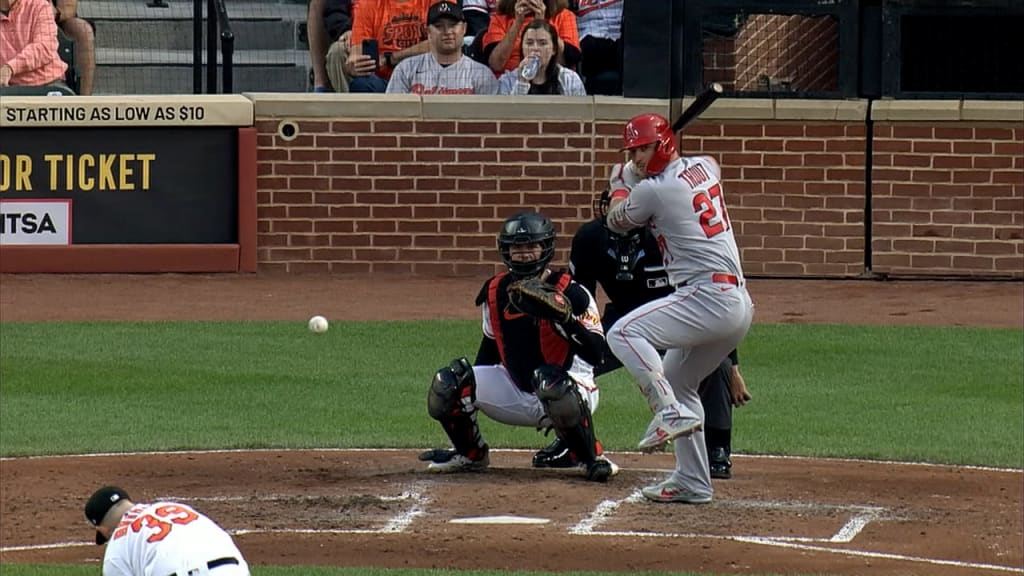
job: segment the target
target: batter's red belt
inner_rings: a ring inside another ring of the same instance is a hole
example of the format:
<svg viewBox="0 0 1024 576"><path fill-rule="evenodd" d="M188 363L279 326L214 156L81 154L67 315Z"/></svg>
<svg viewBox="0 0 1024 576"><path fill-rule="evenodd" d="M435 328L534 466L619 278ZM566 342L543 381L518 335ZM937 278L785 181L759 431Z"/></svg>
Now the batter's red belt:
<svg viewBox="0 0 1024 576"><path fill-rule="evenodd" d="M736 275L725 273L713 273L709 275L701 275L696 277L690 281L679 283L673 287L677 288L697 283L703 279L709 279L713 283L725 283L740 287L739 279Z"/></svg>
<svg viewBox="0 0 1024 576"><path fill-rule="evenodd" d="M240 564L239 560L233 557L224 557L207 562L208 569L213 569L217 567L228 565L238 565ZM177 573L173 573L169 576L177 576Z"/></svg>

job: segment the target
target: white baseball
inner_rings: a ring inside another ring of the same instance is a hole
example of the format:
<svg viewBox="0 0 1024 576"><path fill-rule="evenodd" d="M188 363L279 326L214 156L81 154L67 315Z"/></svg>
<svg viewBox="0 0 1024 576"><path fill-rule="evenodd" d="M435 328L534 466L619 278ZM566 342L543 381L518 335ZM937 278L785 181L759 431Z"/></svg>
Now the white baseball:
<svg viewBox="0 0 1024 576"><path fill-rule="evenodd" d="M316 315L311 318L308 322L308 327L311 332L319 334L327 331L329 326L328 321L324 316Z"/></svg>

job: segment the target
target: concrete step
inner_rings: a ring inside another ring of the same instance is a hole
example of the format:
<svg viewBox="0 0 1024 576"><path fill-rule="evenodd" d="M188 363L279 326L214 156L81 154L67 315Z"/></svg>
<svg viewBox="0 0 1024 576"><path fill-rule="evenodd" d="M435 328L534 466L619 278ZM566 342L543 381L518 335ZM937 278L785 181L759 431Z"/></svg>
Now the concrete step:
<svg viewBox="0 0 1024 576"><path fill-rule="evenodd" d="M142 66L169 66L182 65L191 66L193 62L193 53L192 49L160 50L141 48L96 48L96 60L99 65ZM236 50L233 55L233 63L236 67L257 65L282 67L307 66L309 62L308 52L295 50ZM204 66L206 62L206 51L202 50L202 59ZM222 56L218 50L218 63L222 64L221 60Z"/></svg>
<svg viewBox="0 0 1024 576"><path fill-rule="evenodd" d="M79 16L91 20L186 20L191 21L193 12L193 2L168 1L168 8L150 8L144 0L127 0L121 1L99 0L81 3L77 9ZM291 3L246 1L238 3L228 2L226 7L229 18L232 22L247 20L273 20L306 21L306 2Z"/></svg>
<svg viewBox="0 0 1024 576"><path fill-rule="evenodd" d="M193 74L191 66L130 66L105 65L96 67L95 94L192 94L194 85ZM282 67L264 66L234 67L233 84L233 92L238 93L249 91L256 92L303 92L307 90L308 78L308 68L292 66ZM218 66L218 93L220 89L221 71ZM204 68L203 73L203 83L205 92L206 73Z"/></svg>
<svg viewBox="0 0 1024 576"><path fill-rule="evenodd" d="M162 50L191 50L193 42L193 28L191 20L152 20L138 21L116 20L94 20L97 49L120 48ZM299 42L296 22L281 20L247 20L232 22L235 50L306 50L309 48ZM204 24L201 36L205 42L206 29Z"/></svg>

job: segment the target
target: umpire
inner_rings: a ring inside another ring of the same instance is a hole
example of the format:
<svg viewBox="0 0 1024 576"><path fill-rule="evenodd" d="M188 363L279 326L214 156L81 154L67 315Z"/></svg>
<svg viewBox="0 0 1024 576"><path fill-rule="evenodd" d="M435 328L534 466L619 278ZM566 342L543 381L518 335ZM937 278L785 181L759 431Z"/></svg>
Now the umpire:
<svg viewBox="0 0 1024 576"><path fill-rule="evenodd" d="M595 218L581 227L572 239L569 268L573 278L595 296L598 283L609 298L601 318L605 332L620 318L641 305L674 292L669 283L655 238L646 228L638 229L626 237L609 232L604 221L610 195L607 189L594 206ZM732 408L746 403L750 395L738 370L738 357L735 350L700 385L700 394L705 413L705 431L711 478L726 479L731 477L731 444ZM595 368L595 377L622 367L621 363L610 350L605 342L604 362Z"/></svg>

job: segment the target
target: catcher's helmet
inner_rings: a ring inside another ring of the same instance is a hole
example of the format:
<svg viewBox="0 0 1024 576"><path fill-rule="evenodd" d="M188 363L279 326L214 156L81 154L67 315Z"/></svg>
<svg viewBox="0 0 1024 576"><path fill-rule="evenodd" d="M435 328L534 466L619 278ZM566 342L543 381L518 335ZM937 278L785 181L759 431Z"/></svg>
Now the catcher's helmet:
<svg viewBox="0 0 1024 576"><path fill-rule="evenodd" d="M670 161L676 150L675 136L668 121L662 116L655 114L641 114L631 119L625 126L623 132L623 149L626 150L657 142L659 143L652 157L648 162L645 169L646 173L652 175L661 173Z"/></svg>
<svg viewBox="0 0 1024 576"><path fill-rule="evenodd" d="M555 231L553 224L548 218L538 212L522 212L507 218L503 224L497 240L497 245L503 261L513 276L521 278L531 277L540 274L546 267L554 255ZM542 247L542 252L539 259L527 262L517 262L512 260L510 252L512 245L540 243Z"/></svg>

